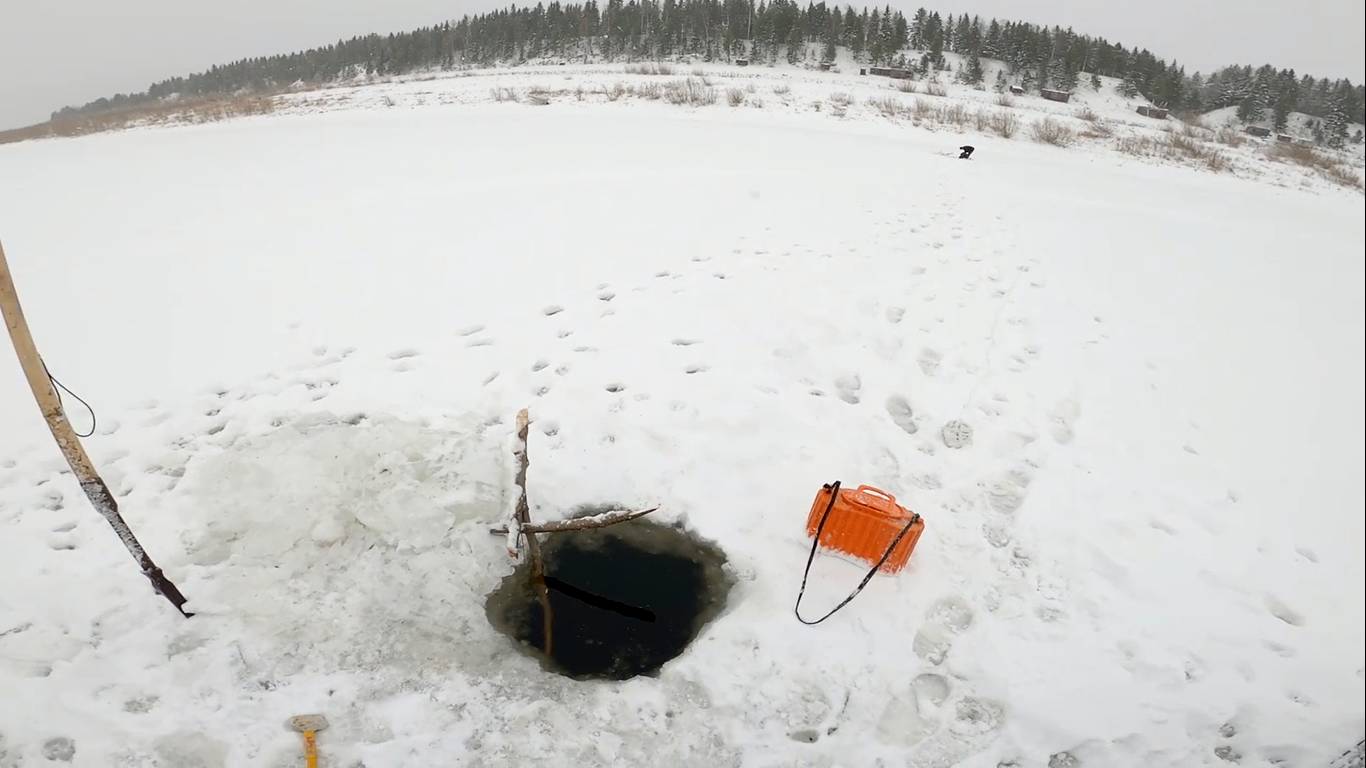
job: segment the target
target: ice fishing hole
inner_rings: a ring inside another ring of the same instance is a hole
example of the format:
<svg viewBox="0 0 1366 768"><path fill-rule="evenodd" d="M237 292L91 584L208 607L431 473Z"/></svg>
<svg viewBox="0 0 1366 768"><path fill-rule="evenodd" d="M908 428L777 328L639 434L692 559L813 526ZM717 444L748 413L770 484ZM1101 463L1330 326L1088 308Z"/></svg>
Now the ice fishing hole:
<svg viewBox="0 0 1366 768"><path fill-rule="evenodd" d="M625 680L640 675L653 675L668 661L680 655L706 625L720 613L734 581L724 568L727 559L721 549L676 525L661 525L642 519L605 528L539 536L545 564L551 620L551 653L545 654L544 612L537 593L530 583L529 563L520 564L488 598L485 611L492 625L539 658L545 669L577 679ZM622 507L606 506L576 510L580 516Z"/></svg>

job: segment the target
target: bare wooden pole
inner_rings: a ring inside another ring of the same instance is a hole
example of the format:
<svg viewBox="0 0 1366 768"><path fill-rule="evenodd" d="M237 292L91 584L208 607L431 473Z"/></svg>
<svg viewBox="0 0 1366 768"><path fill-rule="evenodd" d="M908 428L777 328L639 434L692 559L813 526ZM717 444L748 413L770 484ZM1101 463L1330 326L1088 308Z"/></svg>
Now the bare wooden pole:
<svg viewBox="0 0 1366 768"><path fill-rule="evenodd" d="M510 536L512 543L511 548L515 555L516 539L518 535L524 535L526 541L532 585L537 594L543 613L543 652L551 656L553 648L553 612L550 602L541 552L535 533L526 531L526 526L530 523L527 493L527 473L529 465L528 438L530 419L528 409L523 408L517 415L517 443L516 456L519 462L516 483L519 488L519 497L509 529L516 532Z"/></svg>
<svg viewBox="0 0 1366 768"><path fill-rule="evenodd" d="M106 519L157 592L167 599L184 617L192 616L183 609L186 599L152 560L121 516L115 499L97 472L67 419L50 377L37 350L22 310L3 249L0 244L0 309L20 363L39 408L59 448L66 459L81 487L96 510Z"/></svg>

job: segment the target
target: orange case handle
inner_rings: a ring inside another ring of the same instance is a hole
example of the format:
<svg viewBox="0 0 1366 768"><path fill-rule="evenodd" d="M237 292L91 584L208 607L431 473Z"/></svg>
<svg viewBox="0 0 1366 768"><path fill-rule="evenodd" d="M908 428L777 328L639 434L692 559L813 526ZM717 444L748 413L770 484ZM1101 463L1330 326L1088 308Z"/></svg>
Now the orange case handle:
<svg viewBox="0 0 1366 768"><path fill-rule="evenodd" d="M860 485L853 493L866 497L864 503L871 507L879 510L883 514L891 518L900 519L904 517L904 510L898 505L894 496L878 488L866 485Z"/></svg>
<svg viewBox="0 0 1366 768"><path fill-rule="evenodd" d="M855 492L861 494L871 496L880 500L885 500L886 504L878 505L890 509L896 507L896 500L894 496L880 489L866 485L860 485Z"/></svg>
<svg viewBox="0 0 1366 768"><path fill-rule="evenodd" d="M894 503L895 501L895 497L884 491L875 487L867 485L859 485L855 492L864 493L869 493L873 495L881 496Z"/></svg>

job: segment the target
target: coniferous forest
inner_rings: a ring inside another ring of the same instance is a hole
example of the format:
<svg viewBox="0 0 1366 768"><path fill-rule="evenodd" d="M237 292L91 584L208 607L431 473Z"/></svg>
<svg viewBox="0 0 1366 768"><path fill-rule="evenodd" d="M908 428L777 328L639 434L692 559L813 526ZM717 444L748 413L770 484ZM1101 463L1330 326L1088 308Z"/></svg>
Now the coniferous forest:
<svg viewBox="0 0 1366 768"><path fill-rule="evenodd" d="M755 4L742 0L611 0L603 4L588 0L583 3L518 6L403 33L357 37L301 52L241 60L196 74L160 81L138 94L122 94L54 112L53 119L132 107L174 95L203 96L269 91L300 83L322 83L364 74L382 76L420 71L542 61L609 61L670 60L689 56L709 62L747 58L757 64L833 59L841 48L866 64L908 67L972 84L1004 88L1006 77L984 85L981 58L998 59L1008 64L1009 82L1031 91L1099 85L1093 74L1121 78L1121 91L1179 112L1202 112L1236 104L1238 117L1246 122L1270 121L1275 130L1283 130L1291 111L1317 116L1315 139L1335 147L1346 141L1349 122L1365 122L1363 87L1344 79L1330 80L1271 66L1229 66L1207 74L1187 73L1181 65L1142 49L1056 27L917 10L910 18L888 7L863 9L777 0ZM949 71L945 51L963 56L957 71Z"/></svg>

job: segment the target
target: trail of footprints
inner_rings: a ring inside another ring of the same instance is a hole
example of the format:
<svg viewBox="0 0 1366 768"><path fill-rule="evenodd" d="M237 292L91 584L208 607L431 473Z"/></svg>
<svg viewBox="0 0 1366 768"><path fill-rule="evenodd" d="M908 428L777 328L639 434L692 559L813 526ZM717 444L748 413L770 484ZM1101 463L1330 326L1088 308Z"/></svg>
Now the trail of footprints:
<svg viewBox="0 0 1366 768"><path fill-rule="evenodd" d="M878 736L885 742L917 747L911 765L929 765L960 759L986 744L1003 725L1008 714L1001 703L973 695L970 681L953 679L942 669L958 639L972 630L977 618L971 600L949 593L929 605L911 642L911 651L924 667L904 689L892 696L877 725ZM1027 548L1015 541L1011 522L1024 504L1038 464L1024 457L1038 436L1022 436L1012 466L980 480L975 496L945 500L946 513L980 510L982 542L1004 579L1013 584L1030 584L1032 559ZM921 436L939 431L902 393L891 393L868 404L869 383L859 371L843 371L828 381L837 400L850 407L880 407L888 421L928 457L945 448ZM929 379L945 375L946 354L931 343L943 316L918 311L914 316L934 318L934 323L910 330L907 307L898 303L880 311L886 325L930 342L916 346L911 363L918 374ZM1003 325L1018 342L986 365L1021 374L1041 352L1040 346L1027 338L1028 320L1002 306ZM1081 412L1077 401L1064 397L1045 416L1045 430L1053 445L1066 446L1072 442ZM570 374L572 365L545 354L529 363L535 397L550 393L554 379ZM296 381L321 400L338 382L336 377L317 374L317 369L347 358L355 349L333 352L317 346L313 355L323 359L311 374ZM1044 623L1065 619L1057 586L1038 579L1036 616ZM81 543L79 523L73 518L51 526L48 544L57 553L75 551ZM454 337L467 348L491 347L496 341L483 324L456 329ZM606 284L599 284L586 306L595 306L601 317L612 317L618 293ZM413 369L421 357L417 348L397 348L386 355L393 371L400 373ZM906 472L908 483L925 491L943 491L943 484L935 472ZM1268 595L1267 611L1290 626L1300 626L1304 617ZM209 420L202 437L216 440L227 424L218 405L203 412ZM166 479L163 490L172 490L184 472L183 460L178 466L146 468L145 474L158 474ZM998 391L979 412L988 421L1004 414L1009 400ZM67 504L63 492L45 490L37 506L51 512L61 512ZM984 277L992 286L992 301L1006 301L1011 290L994 271ZM680 364L679 372L690 377L707 373L711 366L695 357ZM950 220L949 243L963 242L963 230L949 203L943 204ZM575 312L557 303L541 308L541 316L557 322ZM1013 282L1038 289L1046 282L1024 266ZM704 344L700 338L681 336L666 341L682 352ZM630 382L609 379L601 387L609 395L626 396ZM791 732L794 740L814 743L823 735L821 729L803 728ZM537 429L548 438L559 435L562 427L552 418L538 420ZM955 375L983 374L954 355ZM932 286L924 265L910 265L908 275ZM147 426L166 420L155 403L148 403ZM942 265L950 258L944 240L930 241ZM1050 756L1049 765L1069 765L1074 756L1064 752ZM809 379L801 382L812 396L823 397L827 391ZM961 285L964 296L978 291L983 281L973 278ZM921 291L921 303L932 306L938 299L938 290ZM888 446L889 466L900 469L895 455L905 446ZM683 277L669 270L655 273L655 280L674 281ZM573 328L555 327L555 337L562 341L574 335ZM573 354L591 354L597 350L589 344L572 345ZM994 585L980 604L994 610ZM481 379L486 387L500 378L496 369ZM0 471L16 468L14 459L0 459ZM778 388L761 383L760 391L777 395ZM912 223L904 228L916 235L924 226ZM222 389L214 395L222 402L231 394ZM1306 562L1317 562L1312 552L1301 552ZM1237 759L1229 747L1217 756ZM726 273L713 270L711 278L725 280ZM709 258L694 258L694 264L705 264Z"/></svg>
<svg viewBox="0 0 1366 768"><path fill-rule="evenodd" d="M541 378L548 370L558 377L567 376L573 368L569 362L555 362L552 355L535 358L528 368L535 379L530 391L534 397L542 397L552 392L553 382ZM455 335L468 348L492 346L495 341L484 324L475 324L455 330ZM606 283L600 283L595 290L592 298L608 308L600 310L598 318L606 318L617 314L610 306L619 294ZM419 353L415 350L405 348L392 351L387 357L394 362L392 369L397 372L410 370ZM711 365L695 358L679 365L679 370L683 375L693 376L711 371ZM557 303L542 307L540 314L546 318L555 318L572 314L571 308ZM609 394L618 395L627 391L628 383L617 379L602 382L602 390ZM702 339L693 337L673 337L667 342L677 348L691 348L702 343ZM554 332L556 340L565 340L575 335L575 329L570 327L557 327ZM655 280L676 280L683 276L667 269L654 273ZM570 349L575 354L596 353L597 347L579 343ZM487 373L481 381L484 386L491 385L501 377L502 371L495 370ZM710 276L717 279L727 279L726 273L715 272ZM705 263L710 258L694 258L693 263ZM634 396L638 399L648 399L648 394L639 393ZM644 291L649 284L635 287L633 291Z"/></svg>
<svg viewBox="0 0 1366 768"><path fill-rule="evenodd" d="M903 213L889 226L923 240L928 264L911 264L907 271L911 281L896 302L880 310L880 318L896 339L907 338L919 343L906 352L898 342L881 346L907 362L919 377L948 380L966 393L994 376L1024 373L1043 350L1029 338L1029 321L1010 304L1021 284L1036 277L1030 264L1002 272L984 262L985 252L1003 261L1001 250L992 250L964 228L953 201L946 201L923 222L909 222ZM954 678L944 668L958 639L973 629L978 608L995 609L989 594L998 587L988 585L985 596L943 595L927 607L910 645L923 670L891 697L878 723L878 735L886 743L914 747L910 765L949 765L965 758L993 740L1009 716L1004 704L974 694L971 681ZM965 520L981 520L980 545L963 556L996 563L1001 579L1017 592L1031 593L1032 560L1026 548L1015 541L1011 523L1023 505L1038 465L1026 457L1043 448L1036 435L1021 436L1014 450L1006 453L1004 469L990 471L974 488L945 489L935 471L895 472L913 487L930 492L945 491L944 514ZM975 300L997 313L990 335L982 340L982 350L947 351L933 342L954 308L937 309L950 285L936 272L950 265L961 276L963 262L982 265L971 269L950 301L959 311ZM921 413L904 393L891 392L876 401L891 424L927 457L948 449L923 435L937 435L944 417ZM846 371L832 378L830 389L848 406L868 408L866 393L871 383L858 371ZM1055 446L1069 443L1081 411L1074 401L1062 400L1048 415L1049 434ZM1009 397L987 389L973 399L967 420L994 421L1009 412ZM1033 598L1042 621L1061 619L1054 601L1041 591ZM903 450L889 445L891 468L900 467L894 456ZM826 390L811 383L811 395L824 395ZM909 312L908 307L918 297L921 308Z"/></svg>

